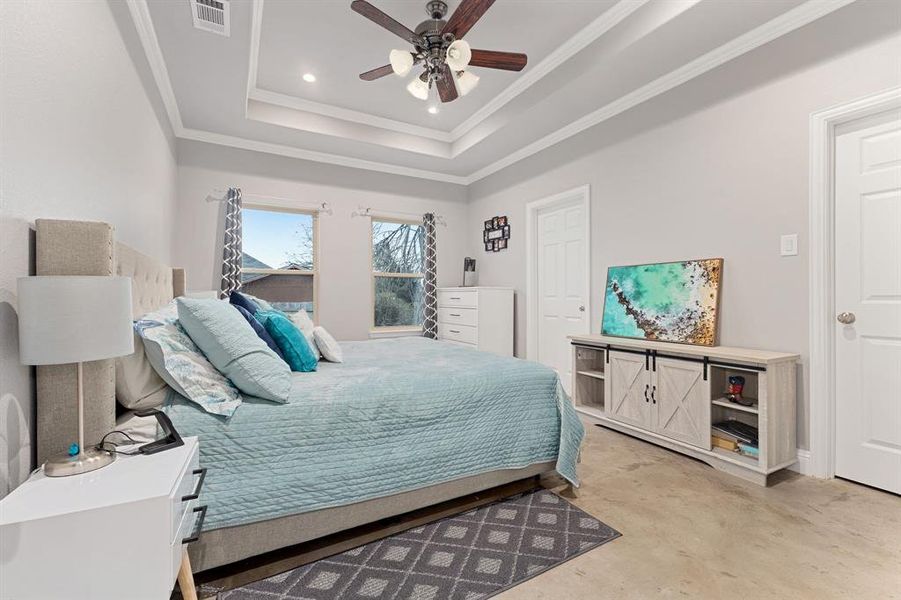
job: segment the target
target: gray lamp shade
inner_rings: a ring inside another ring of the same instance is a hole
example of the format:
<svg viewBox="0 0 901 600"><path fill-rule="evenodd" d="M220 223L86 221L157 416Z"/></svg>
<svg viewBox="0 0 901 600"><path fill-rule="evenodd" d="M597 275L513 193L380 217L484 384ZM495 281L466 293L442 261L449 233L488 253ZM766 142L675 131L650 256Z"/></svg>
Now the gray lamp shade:
<svg viewBox="0 0 901 600"><path fill-rule="evenodd" d="M18 307L20 363L28 365L41 365L75 363L106 359L130 354L134 351L132 321L131 279L126 277L94 276L37 276L18 279Z"/></svg>

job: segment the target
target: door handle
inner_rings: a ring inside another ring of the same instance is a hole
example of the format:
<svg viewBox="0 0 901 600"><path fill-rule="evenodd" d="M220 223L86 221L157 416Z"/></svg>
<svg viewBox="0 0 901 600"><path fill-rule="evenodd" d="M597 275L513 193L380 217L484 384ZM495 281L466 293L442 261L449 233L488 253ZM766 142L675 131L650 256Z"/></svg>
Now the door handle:
<svg viewBox="0 0 901 600"><path fill-rule="evenodd" d="M646 384L644 392L644 395L646 402L650 402L648 394L649 389L649 385L647 384Z"/></svg>
<svg viewBox="0 0 901 600"><path fill-rule="evenodd" d="M651 399L653 404L656 404L655 391L656 393L656 385L653 385L651 391Z"/></svg>
<svg viewBox="0 0 901 600"><path fill-rule="evenodd" d="M585 312L585 310L586 310L584 305L580 305L578 309L581 312Z"/></svg>
<svg viewBox="0 0 901 600"><path fill-rule="evenodd" d="M847 325L853 324L856 320L856 315L851 312L841 312L836 317L838 322L842 324Z"/></svg>

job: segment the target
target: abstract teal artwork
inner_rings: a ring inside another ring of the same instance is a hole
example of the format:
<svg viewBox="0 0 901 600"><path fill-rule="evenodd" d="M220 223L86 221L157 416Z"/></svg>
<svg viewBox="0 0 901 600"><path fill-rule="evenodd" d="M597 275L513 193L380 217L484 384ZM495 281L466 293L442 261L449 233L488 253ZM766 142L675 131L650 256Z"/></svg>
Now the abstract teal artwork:
<svg viewBox="0 0 901 600"><path fill-rule="evenodd" d="M723 262L722 258L614 267L608 268L602 325L602 335L710 346L716 344L718 301Z"/></svg>

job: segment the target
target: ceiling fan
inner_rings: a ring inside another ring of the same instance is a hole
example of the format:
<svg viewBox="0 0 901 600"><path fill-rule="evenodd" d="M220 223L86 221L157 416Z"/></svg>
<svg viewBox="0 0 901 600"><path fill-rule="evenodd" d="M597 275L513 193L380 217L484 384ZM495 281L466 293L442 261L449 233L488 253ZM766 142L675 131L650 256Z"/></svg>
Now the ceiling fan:
<svg viewBox="0 0 901 600"><path fill-rule="evenodd" d="M358 76L365 81L371 81L393 73L403 77L410 73L415 65L422 65L424 71L407 85L408 92L418 99L427 100L432 86L436 87L442 102L452 102L460 95L467 95L477 84L480 77L468 71L467 67L481 67L517 71L521 71L527 63L527 55L519 53L472 49L462 38L476 23L495 0L463 0L448 20L444 20L449 6L442 0L430 0L425 4L429 18L418 25L414 32L365 0L355 0L350 4L353 10L393 33L413 45L413 50L391 50L389 57L390 64L362 73Z"/></svg>

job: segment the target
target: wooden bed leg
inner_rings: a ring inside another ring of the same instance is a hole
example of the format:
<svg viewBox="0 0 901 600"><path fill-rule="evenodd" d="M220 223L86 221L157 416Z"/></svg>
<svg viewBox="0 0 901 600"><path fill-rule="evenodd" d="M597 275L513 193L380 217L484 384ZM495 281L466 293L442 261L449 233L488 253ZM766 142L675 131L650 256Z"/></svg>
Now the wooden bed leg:
<svg viewBox="0 0 901 600"><path fill-rule="evenodd" d="M178 582L183 600L198 600L197 597L190 561L186 548L183 553L181 564L178 575Z"/></svg>

